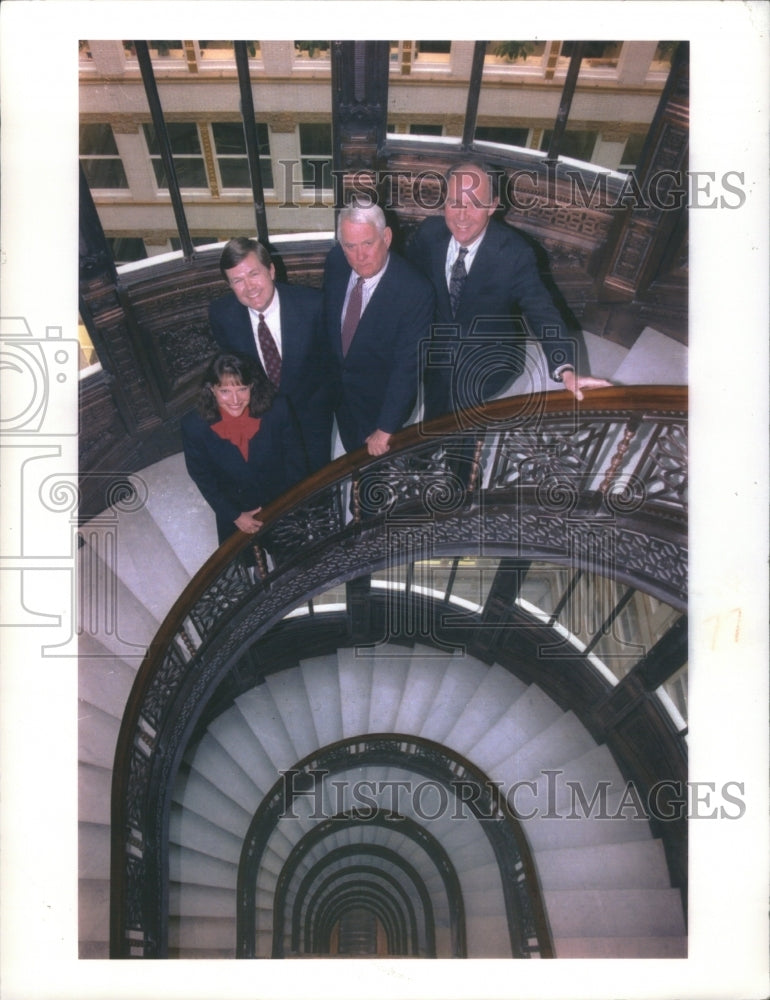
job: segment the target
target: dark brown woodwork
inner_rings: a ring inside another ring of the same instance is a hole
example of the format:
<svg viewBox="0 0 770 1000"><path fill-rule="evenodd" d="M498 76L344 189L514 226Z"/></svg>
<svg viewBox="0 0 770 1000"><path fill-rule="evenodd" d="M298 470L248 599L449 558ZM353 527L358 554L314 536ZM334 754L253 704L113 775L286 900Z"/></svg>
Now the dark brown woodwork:
<svg viewBox="0 0 770 1000"><path fill-rule="evenodd" d="M609 238L598 280L599 297L612 301L631 301L644 294L655 278L663 276L665 264L670 261L669 243L674 233L679 232L674 245L680 246L683 239L682 230L686 219L688 190L687 177L689 138L689 43L680 41L674 57L666 86L646 139L639 166L635 172L636 190L641 192L641 198L632 192L626 211L617 218Z"/></svg>

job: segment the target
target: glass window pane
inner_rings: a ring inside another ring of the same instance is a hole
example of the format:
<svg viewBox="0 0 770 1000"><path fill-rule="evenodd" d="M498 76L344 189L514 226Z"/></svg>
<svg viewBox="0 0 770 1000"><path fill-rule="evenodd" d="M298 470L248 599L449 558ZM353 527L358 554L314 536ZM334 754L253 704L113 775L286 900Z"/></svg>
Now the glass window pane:
<svg viewBox="0 0 770 1000"><path fill-rule="evenodd" d="M498 569L500 560L496 558L479 558L467 557L459 561L452 588L451 597L467 601L475 605L483 606L486 600Z"/></svg>
<svg viewBox="0 0 770 1000"><path fill-rule="evenodd" d="M646 137L643 133L636 135L632 135L627 139L622 157L620 169L628 171L633 170L637 165L639 161Z"/></svg>
<svg viewBox="0 0 770 1000"><path fill-rule="evenodd" d="M220 237L215 234L213 235L191 237L191 241L194 247L204 246L220 242ZM177 251L182 249L181 239L178 237L171 237L170 242L172 249Z"/></svg>
<svg viewBox="0 0 770 1000"><path fill-rule="evenodd" d="M331 123L300 123L299 129L301 156L318 155L318 154L330 156L332 148Z"/></svg>
<svg viewBox="0 0 770 1000"><path fill-rule="evenodd" d="M449 558L416 561L414 569L414 586L430 590L434 592L433 596L437 599L443 598L449 582L454 559Z"/></svg>
<svg viewBox="0 0 770 1000"><path fill-rule="evenodd" d="M243 124L235 122L231 123L212 123L212 130L217 154L246 154L246 149Z"/></svg>
<svg viewBox="0 0 770 1000"><path fill-rule="evenodd" d="M536 562L533 562L525 575L520 592L520 599L532 605L540 610L548 617L552 614L568 588L574 572L571 568Z"/></svg>
<svg viewBox="0 0 770 1000"><path fill-rule="evenodd" d="M260 157L260 163L263 188L273 188L274 184L272 167L272 163L270 159L265 157Z"/></svg>
<svg viewBox="0 0 770 1000"><path fill-rule="evenodd" d="M110 246L114 262L118 265L146 259L148 255L143 240L139 238L108 238L107 242Z"/></svg>
<svg viewBox="0 0 770 1000"><path fill-rule="evenodd" d="M558 156L590 162L591 158L598 136L596 131L566 130L562 136ZM544 152L548 150L553 133L551 129L544 131L540 149Z"/></svg>
<svg viewBox="0 0 770 1000"><path fill-rule="evenodd" d="M545 41L489 41L485 56L485 68L508 67L539 66L542 62L546 45Z"/></svg>
<svg viewBox="0 0 770 1000"><path fill-rule="evenodd" d="M251 188L251 180L248 167L248 161L245 159L233 159L220 159L219 164L220 176L223 187L228 188ZM273 186L267 185L263 175L263 186Z"/></svg>
<svg viewBox="0 0 770 1000"><path fill-rule="evenodd" d="M594 63L599 62L610 63L614 60L615 65L619 56L622 43L618 41L583 41L583 63L589 61ZM571 59L576 43L572 41L564 41L561 47L561 55Z"/></svg>
<svg viewBox="0 0 770 1000"><path fill-rule="evenodd" d="M194 122L184 123L171 123L166 124L167 132L172 153L177 154L200 154L200 144L197 127ZM143 126L150 155L160 155L160 146L153 123L148 123Z"/></svg>
<svg viewBox="0 0 770 1000"><path fill-rule="evenodd" d="M97 124L81 124L79 130L79 146L81 155L118 155L118 150L111 126L106 124L95 123Z"/></svg>
<svg viewBox="0 0 770 1000"><path fill-rule="evenodd" d="M149 48L162 58L170 57L179 58L183 56L183 44L181 40L150 40L148 43Z"/></svg>
<svg viewBox="0 0 770 1000"><path fill-rule="evenodd" d="M526 147L529 134L529 129L525 128L520 128L497 126L477 126L474 135L474 140L493 142L511 146Z"/></svg>
<svg viewBox="0 0 770 1000"><path fill-rule="evenodd" d="M100 188L125 189L129 186L123 165L120 159L82 159L81 162L89 187L93 189Z"/></svg>
<svg viewBox="0 0 770 1000"><path fill-rule="evenodd" d="M204 188L208 187L208 183L204 164L202 160L197 159L175 158L174 163L177 175L178 182L180 187L193 188Z"/></svg>
<svg viewBox="0 0 770 1000"><path fill-rule="evenodd" d="M409 128L409 133L415 135L442 136L442 124L430 124L424 123L422 124L412 124Z"/></svg>
<svg viewBox="0 0 770 1000"><path fill-rule="evenodd" d="M193 121L188 123L167 123L167 129L173 154L200 154L201 150L197 126Z"/></svg>
<svg viewBox="0 0 770 1000"><path fill-rule="evenodd" d="M312 59L328 57L330 45L330 41L322 41L301 40L299 41L294 41L295 54L299 57Z"/></svg>
<svg viewBox="0 0 770 1000"><path fill-rule="evenodd" d="M429 40L416 42L416 54L418 62L423 63L441 63L448 64L451 50L451 41L439 41Z"/></svg>
<svg viewBox="0 0 770 1000"><path fill-rule="evenodd" d="M674 674L658 689L658 693L664 693L673 703L674 707L681 717L686 722L688 718L688 664L685 664Z"/></svg>
<svg viewBox="0 0 770 1000"><path fill-rule="evenodd" d="M222 52L228 52L232 54L234 46L233 40L202 40L198 42L201 53L204 56L215 54L216 56L220 56ZM255 43L247 43L251 46Z"/></svg>

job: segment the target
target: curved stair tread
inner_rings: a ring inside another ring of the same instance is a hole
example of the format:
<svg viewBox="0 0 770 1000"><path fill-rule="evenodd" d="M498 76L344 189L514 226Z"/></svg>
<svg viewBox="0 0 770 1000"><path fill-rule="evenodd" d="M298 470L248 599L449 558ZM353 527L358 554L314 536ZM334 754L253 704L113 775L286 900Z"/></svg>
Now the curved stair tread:
<svg viewBox="0 0 770 1000"><path fill-rule="evenodd" d="M318 743L312 712L304 682L304 678L298 666L269 675L265 678L265 685L272 695L273 701L280 715L292 746L293 757L295 762L307 756L317 749Z"/></svg>
<svg viewBox="0 0 770 1000"><path fill-rule="evenodd" d="M670 889L670 883L663 844L658 838L624 842L561 848L534 853L534 858L542 888L550 890L578 890L590 888L639 889L649 888Z"/></svg>
<svg viewBox="0 0 770 1000"><path fill-rule="evenodd" d="M342 720L339 690L338 663L336 653L331 655L302 660L300 668L318 740L318 746L323 747L340 739L339 735L342 731Z"/></svg>

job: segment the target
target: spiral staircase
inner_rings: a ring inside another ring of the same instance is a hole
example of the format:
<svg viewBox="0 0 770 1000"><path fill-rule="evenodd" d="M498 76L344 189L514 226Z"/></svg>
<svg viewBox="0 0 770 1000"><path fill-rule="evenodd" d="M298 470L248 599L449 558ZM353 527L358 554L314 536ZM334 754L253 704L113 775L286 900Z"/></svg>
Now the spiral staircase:
<svg viewBox="0 0 770 1000"><path fill-rule="evenodd" d="M260 628L248 630L257 613L233 602L217 582L204 620L222 618L230 648L178 740L173 728L157 728L147 707L166 694L145 694L144 708L129 708L148 646L174 648L184 685L213 640L190 614L176 633L168 629L182 594L216 547L213 520L175 455L131 478L136 488L80 529L80 957L263 958L389 954L402 957L679 957L687 952L682 882L660 824L643 817L629 793L629 764L590 713L571 706L553 679L567 669L544 661L542 675L526 664L526 653L492 642L495 582L477 599L455 594L449 604L464 622L486 626L481 640L450 641L440 628L413 629L402 574L364 541L347 524L340 551L350 557L362 543L362 579L348 571L321 571L312 531L302 538L307 552L289 556L293 600L279 607L280 545L257 552L256 566L236 554L239 578L251 585L266 573ZM630 353L587 335L592 370L622 384L685 383L683 349L650 329ZM131 794L113 771L116 761L124 779L145 767L165 776L168 787L150 809L147 831L131 823ZM584 664L585 683L603 704L627 685L562 628L558 636ZM612 456L629 452L621 419L598 455L591 482L618 471ZM447 611L435 585L414 586L432 622ZM492 555L499 580L507 553L499 538L480 562ZM676 730L662 698L654 690L643 697ZM543 645L529 606L518 598L507 613L524 615ZM355 475L340 495L346 521L354 505ZM493 496L492 469L493 460L480 473L481 496ZM538 396L534 360L518 390ZM446 545L432 557L468 558L459 538L455 554ZM473 521L473 502L457 513L456 526ZM405 575L432 564L417 553ZM623 392L611 389L609 407L614 415ZM139 891L131 880L137 867L144 871ZM150 933L136 913L150 913ZM121 793L128 811L114 810Z"/></svg>

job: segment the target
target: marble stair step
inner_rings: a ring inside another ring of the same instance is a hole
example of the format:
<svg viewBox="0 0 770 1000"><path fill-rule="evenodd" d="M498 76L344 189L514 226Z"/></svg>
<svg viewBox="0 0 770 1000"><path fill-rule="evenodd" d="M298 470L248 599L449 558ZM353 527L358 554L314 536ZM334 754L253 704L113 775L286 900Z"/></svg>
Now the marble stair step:
<svg viewBox="0 0 770 1000"><path fill-rule="evenodd" d="M342 720L339 684L338 663L336 654L312 658L301 662L300 668L319 746L323 747L339 739L339 735L342 731Z"/></svg>
<svg viewBox="0 0 770 1000"><path fill-rule="evenodd" d="M192 754L188 755L187 762L190 768L205 778L229 798L240 805L244 810L248 811L261 800L260 790L252 779L252 775L233 758L228 747L222 745L220 741L222 723L218 719L218 724L215 731L211 730L205 734Z"/></svg>
<svg viewBox="0 0 770 1000"><path fill-rule="evenodd" d="M270 692L293 747L294 760L298 761L314 752L318 746L313 716L304 682L304 676L298 666L268 676L265 681L265 686Z"/></svg>
<svg viewBox="0 0 770 1000"><path fill-rule="evenodd" d="M184 808L205 818L215 821L217 826L236 836L244 837L253 814L253 810L247 809L231 798L216 785L192 769L185 774L180 772L180 779L176 784L172 801Z"/></svg>
<svg viewBox="0 0 770 1000"><path fill-rule="evenodd" d="M584 936L586 928L592 928L591 937L601 938L660 937L682 937L686 933L678 889L658 889L544 890L544 897L554 940Z"/></svg>
<svg viewBox="0 0 770 1000"><path fill-rule="evenodd" d="M277 780L277 774L274 766L236 702L235 708L222 717L213 721L208 730L210 734L248 780L249 785L244 785L243 807L253 810Z"/></svg>
<svg viewBox="0 0 770 1000"><path fill-rule="evenodd" d="M459 721L463 715L467 705L488 674L489 667L474 658L458 657L448 663L438 690L421 730L421 736L442 743L454 727L459 727L462 734L462 725Z"/></svg>
<svg viewBox="0 0 770 1000"><path fill-rule="evenodd" d="M126 660L110 651L94 635L84 634L79 637L78 652L78 695L81 700L96 707L120 720L123 716L130 693L133 686L140 663L139 658Z"/></svg>
<svg viewBox="0 0 770 1000"><path fill-rule="evenodd" d="M366 651L359 652L355 647L338 649L338 666L342 729L338 738L349 738L366 732L368 728L369 712L375 658Z"/></svg>
<svg viewBox="0 0 770 1000"><path fill-rule="evenodd" d="M373 676L367 731L371 733L397 732L396 723L400 706L404 698L410 659L406 651L394 647L393 655L380 657L378 667Z"/></svg>
<svg viewBox="0 0 770 1000"><path fill-rule="evenodd" d="M508 671L498 665L492 665L466 704L460 720L452 728L446 736L446 743L466 756L509 707L523 695L526 690L526 685Z"/></svg>
<svg viewBox="0 0 770 1000"><path fill-rule="evenodd" d="M270 689L263 684L237 697L236 702L239 710L257 740L265 752L273 767L276 781L281 773L297 764L297 753L283 720L280 711L273 698Z"/></svg>
<svg viewBox="0 0 770 1000"><path fill-rule="evenodd" d="M143 658L162 621L162 616L158 617L147 607L142 598L133 592L120 578L121 564L116 564L113 548L107 544L103 532L92 531L87 534L87 543L80 548L77 555L77 568L80 598L78 611L81 632L95 639L108 654L139 664Z"/></svg>
<svg viewBox="0 0 770 1000"><path fill-rule="evenodd" d="M495 777L504 781L504 787L509 788L518 782L539 779L545 770L561 767L574 758L583 755L595 746L592 736L571 711L563 714L550 725L535 735L497 766L494 770Z"/></svg>
<svg viewBox="0 0 770 1000"><path fill-rule="evenodd" d="M210 856L237 865L239 861L242 843L240 838L225 830L214 822L191 811L172 804L169 822L169 843L182 846Z"/></svg>
<svg viewBox="0 0 770 1000"><path fill-rule="evenodd" d="M237 863L209 855L185 846L172 845L169 854L169 881L179 884L196 884L224 889L230 889L235 883L237 876Z"/></svg>
<svg viewBox="0 0 770 1000"><path fill-rule="evenodd" d="M666 889L670 887L664 847L661 840L646 839L635 841L565 848L539 852L534 855L542 888L549 890L571 890L613 888L654 889Z"/></svg>
<svg viewBox="0 0 770 1000"><path fill-rule="evenodd" d="M416 653L410 658L403 698L396 719L396 731L400 733L420 733L440 687L445 671L453 660L452 656Z"/></svg>
<svg viewBox="0 0 770 1000"><path fill-rule="evenodd" d="M172 545L155 520L145 503L136 509L115 512L115 524L107 521L108 511L87 525L80 531L92 549L98 540L98 551L109 563L113 571L122 583L160 624L189 581L190 575L180 558L176 547ZM174 499L175 516L179 518L178 499ZM152 560L148 561L148 553L152 553Z"/></svg>
<svg viewBox="0 0 770 1000"><path fill-rule="evenodd" d="M148 492L145 506L191 578L216 549L218 544L214 514L187 473L183 455L180 451L143 470L141 474L146 483Z"/></svg>
<svg viewBox="0 0 770 1000"><path fill-rule="evenodd" d="M79 822L85 823L100 824L109 827L111 820L111 795L112 773L110 768L86 763L81 761L78 766L78 814Z"/></svg>
<svg viewBox="0 0 770 1000"><path fill-rule="evenodd" d="M512 752L523 746L539 733L550 726L564 714L558 705L539 688L532 685L490 726L469 753L470 759L481 768L491 774L493 770L498 771L500 766Z"/></svg>
<svg viewBox="0 0 770 1000"><path fill-rule="evenodd" d="M612 937L560 937L555 942L556 958L567 959L573 958L580 959L681 959L688 957L688 942L686 936L674 936L662 937L652 936L624 937L614 936Z"/></svg>
<svg viewBox="0 0 770 1000"><path fill-rule="evenodd" d="M686 345L681 344L648 326L641 333L621 363L615 370L612 377L616 383L624 385L657 385L662 384L683 385L687 384L687 367L688 350Z"/></svg>
<svg viewBox="0 0 770 1000"><path fill-rule="evenodd" d="M177 951L181 957L194 952L202 954L217 951L228 953L234 958L234 943L236 938L235 917L217 917L197 916L170 917L168 923L168 947Z"/></svg>

